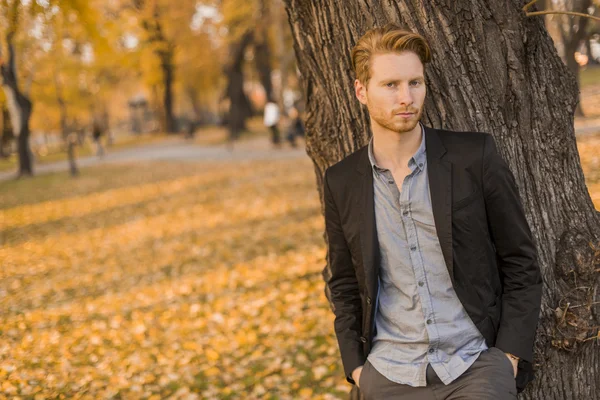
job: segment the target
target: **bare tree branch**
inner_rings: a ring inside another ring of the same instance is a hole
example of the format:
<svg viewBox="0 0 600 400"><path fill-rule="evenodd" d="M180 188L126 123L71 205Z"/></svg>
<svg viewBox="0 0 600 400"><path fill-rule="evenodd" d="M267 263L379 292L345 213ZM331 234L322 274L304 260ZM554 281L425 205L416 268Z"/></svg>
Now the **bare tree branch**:
<svg viewBox="0 0 600 400"><path fill-rule="evenodd" d="M531 16L543 15L554 14L561 14L566 15L577 16L585 18L589 18L595 20L600 21L600 18L587 14L575 12L559 11L540 11L538 12L528 12L527 11L526 16L530 17Z"/></svg>

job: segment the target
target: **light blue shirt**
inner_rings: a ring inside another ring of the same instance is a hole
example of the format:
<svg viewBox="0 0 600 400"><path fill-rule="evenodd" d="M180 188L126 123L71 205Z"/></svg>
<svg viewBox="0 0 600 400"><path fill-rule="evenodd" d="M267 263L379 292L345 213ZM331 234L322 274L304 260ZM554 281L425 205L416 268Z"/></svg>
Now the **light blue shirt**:
<svg viewBox="0 0 600 400"><path fill-rule="evenodd" d="M422 127L422 138L420 147L407 164L412 172L405 177L400 190L389 170L378 167L373 154L373 138L369 143L368 153L373 168L375 216L381 263L375 320L376 333L368 359L375 369L391 381L412 386L426 386L426 367L430 364L442 382L447 385L464 373L487 346L483 337L466 312L455 292L446 266L437 235L431 204L426 157L425 132Z"/></svg>

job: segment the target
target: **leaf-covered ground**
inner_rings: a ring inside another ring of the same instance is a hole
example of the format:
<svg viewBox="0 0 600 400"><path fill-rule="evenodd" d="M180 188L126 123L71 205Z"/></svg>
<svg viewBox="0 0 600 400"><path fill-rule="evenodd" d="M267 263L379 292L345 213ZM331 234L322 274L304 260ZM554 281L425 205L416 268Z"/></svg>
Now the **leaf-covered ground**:
<svg viewBox="0 0 600 400"><path fill-rule="evenodd" d="M172 399L310 399L344 398L350 386L344 380L333 330L333 318L324 295L321 271L324 265L323 223L311 163L307 160L226 164L157 164L86 169L80 179L72 180L63 175L50 175L23 182L1 183L0 314L0 398Z"/></svg>
<svg viewBox="0 0 600 400"><path fill-rule="evenodd" d="M212 163L158 163L85 169L78 180L69 179L65 173L42 176L22 182L0 182L0 399L260 399L344 399L350 387L344 379L333 330L333 318L324 295L321 274L324 263L323 222L311 163L307 160L226 164ZM600 136L582 138L579 147L586 179L596 207L600 209Z"/></svg>

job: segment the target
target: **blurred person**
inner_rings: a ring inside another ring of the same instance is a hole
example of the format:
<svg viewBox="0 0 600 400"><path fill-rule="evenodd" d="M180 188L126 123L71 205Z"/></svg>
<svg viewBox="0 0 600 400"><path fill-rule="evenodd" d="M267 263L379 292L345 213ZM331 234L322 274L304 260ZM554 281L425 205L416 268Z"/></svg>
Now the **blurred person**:
<svg viewBox="0 0 600 400"><path fill-rule="evenodd" d="M542 281L536 251L512 173L497 150L493 137L487 133L450 131L430 128L420 123L426 93L425 68L431 57L429 45L422 36L389 25L369 30L358 42L352 51L356 98L368 109L373 136L367 145L326 170L324 180L325 222L331 275L327 282L335 316L334 325L347 381L357 385L367 400L377 399L475 399L479 400L514 399L533 378L533 347L541 302Z"/></svg>
<svg viewBox="0 0 600 400"><path fill-rule="evenodd" d="M274 102L270 101L265 104L264 110L264 124L271 132L271 141L275 147L280 147L280 134L277 125L279 121L280 117L280 113L278 105Z"/></svg>
<svg viewBox="0 0 600 400"><path fill-rule="evenodd" d="M304 137L304 131L303 124L298 111L295 107L292 107L288 113L290 120L290 124L288 128L287 137L286 137L288 141L293 148L297 147L296 138L299 136Z"/></svg>

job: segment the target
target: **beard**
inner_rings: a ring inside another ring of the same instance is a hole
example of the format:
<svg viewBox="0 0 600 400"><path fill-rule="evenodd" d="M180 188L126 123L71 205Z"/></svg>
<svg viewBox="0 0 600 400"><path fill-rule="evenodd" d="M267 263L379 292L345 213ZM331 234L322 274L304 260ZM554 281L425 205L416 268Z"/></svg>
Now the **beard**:
<svg viewBox="0 0 600 400"><path fill-rule="evenodd" d="M390 113L386 112L383 108L374 107L368 101L367 106L371 119L380 126L388 130L398 133L402 133L412 131L418 123L422 115L423 108L418 109L402 109L394 110ZM414 114L410 118L405 118L394 115L401 112L409 112Z"/></svg>

